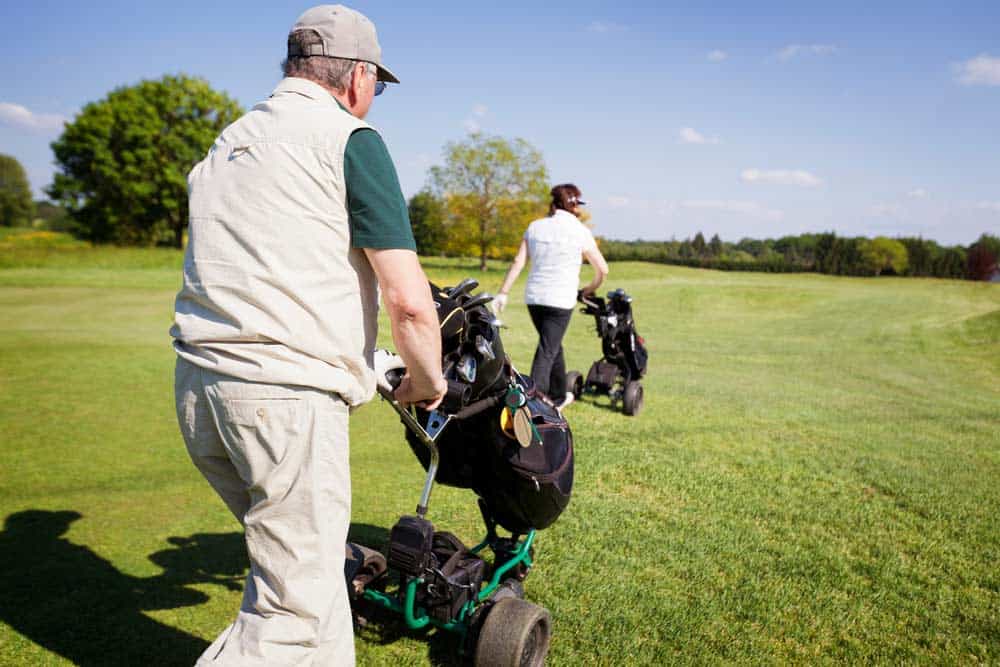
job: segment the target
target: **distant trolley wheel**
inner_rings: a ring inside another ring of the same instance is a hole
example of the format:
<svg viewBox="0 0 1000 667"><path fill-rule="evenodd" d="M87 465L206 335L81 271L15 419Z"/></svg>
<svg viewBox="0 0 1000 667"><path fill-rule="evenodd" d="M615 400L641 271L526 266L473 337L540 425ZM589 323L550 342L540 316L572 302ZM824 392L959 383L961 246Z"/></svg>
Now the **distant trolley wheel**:
<svg viewBox="0 0 1000 667"><path fill-rule="evenodd" d="M582 374L577 371L571 371L567 373L566 380L567 389L573 394L575 399L579 399L583 393L584 385L584 380Z"/></svg>
<svg viewBox="0 0 1000 667"><path fill-rule="evenodd" d="M476 667L542 667L549 648L551 622L549 613L542 607L515 597L506 597L497 601L488 612L479 634L474 663Z"/></svg>
<svg viewBox="0 0 1000 667"><path fill-rule="evenodd" d="M622 397L624 415L635 416L641 411L643 404L643 388L640 381L630 381L625 386Z"/></svg>

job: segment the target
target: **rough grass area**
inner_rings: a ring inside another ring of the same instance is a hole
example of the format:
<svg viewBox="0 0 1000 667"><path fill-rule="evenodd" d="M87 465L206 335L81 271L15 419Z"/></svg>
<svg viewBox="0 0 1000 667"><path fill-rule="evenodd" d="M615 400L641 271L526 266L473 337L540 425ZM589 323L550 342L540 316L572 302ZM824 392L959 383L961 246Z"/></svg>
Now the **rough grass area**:
<svg viewBox="0 0 1000 667"><path fill-rule="evenodd" d="M641 264L613 264L610 285L633 293L638 324L652 351L644 412L634 419L587 399L568 410L576 439L577 477L573 502L558 523L538 536L536 568L527 581L528 596L553 612L552 665L771 663L997 663L1000 657L1000 287L953 281L725 273ZM0 248L0 521L0 664L78 664L189 665L238 608L245 561L237 525L188 460L174 422L169 327L181 260L176 251L81 248L49 251ZM353 416L354 537L378 546L399 514L413 511L423 474L389 408L375 401ZM453 639L410 632L391 622L364 630L357 640L359 665L453 664ZM480 519L470 492L437 487L430 518L470 542L480 537ZM516 289L507 316L506 346L520 369L529 368L535 336ZM584 371L600 353L592 322L578 313L566 338L569 363ZM472 264L429 259L429 275L445 285L474 272ZM502 266L481 275L485 288L498 287Z"/></svg>

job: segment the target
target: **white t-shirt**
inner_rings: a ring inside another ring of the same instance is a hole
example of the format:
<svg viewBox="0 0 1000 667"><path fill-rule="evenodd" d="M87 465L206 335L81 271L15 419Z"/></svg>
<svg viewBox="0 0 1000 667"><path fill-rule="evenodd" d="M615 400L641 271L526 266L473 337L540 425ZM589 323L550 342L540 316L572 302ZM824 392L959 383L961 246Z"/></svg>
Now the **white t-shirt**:
<svg viewBox="0 0 1000 667"><path fill-rule="evenodd" d="M557 210L552 216L536 220L529 225L524 237L528 246L528 253L531 264L525 294L525 302L529 305L541 305L565 309L572 309L576 302L583 251L597 248L591 231L572 214L564 210Z"/></svg>

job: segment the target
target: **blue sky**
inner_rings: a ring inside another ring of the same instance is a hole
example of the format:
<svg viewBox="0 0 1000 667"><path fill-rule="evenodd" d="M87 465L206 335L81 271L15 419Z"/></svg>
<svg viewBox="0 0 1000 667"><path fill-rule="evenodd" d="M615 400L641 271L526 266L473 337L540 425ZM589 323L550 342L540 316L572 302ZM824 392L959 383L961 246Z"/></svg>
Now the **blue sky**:
<svg viewBox="0 0 1000 667"><path fill-rule="evenodd" d="M705 3L697 7L659 3L355 3L377 24L385 61L403 81L378 98L368 119L381 130L396 162L406 196L419 190L446 142L460 139L471 130L527 139L543 152L554 182L574 181L590 200L596 232L609 237L663 239L718 233L725 240L827 230L853 235L920 235L947 243L971 243L982 231L1000 235L1000 2ZM174 1L170 2L6 3L0 12L0 149L23 162L36 193L50 182L53 169L49 143L58 135L60 123L116 86L178 72L201 76L248 107L268 94L277 81L288 28L309 3Z"/></svg>

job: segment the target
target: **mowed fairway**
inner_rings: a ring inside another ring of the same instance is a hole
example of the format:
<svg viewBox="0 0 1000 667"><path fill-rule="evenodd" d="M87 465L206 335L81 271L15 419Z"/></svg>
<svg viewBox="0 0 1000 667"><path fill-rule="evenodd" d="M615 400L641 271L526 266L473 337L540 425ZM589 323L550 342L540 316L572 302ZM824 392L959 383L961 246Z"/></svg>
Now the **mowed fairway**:
<svg viewBox="0 0 1000 667"><path fill-rule="evenodd" d="M1000 654L1000 286L951 281L725 273L635 263L612 265L609 284L634 294L637 323L652 352L644 413L633 419L588 398L567 412L576 438L576 484L569 510L537 540L537 566L527 581L528 597L550 609L555 621L551 665L632 665L744 663L997 663ZM25 268L8 258L0 272L0 548L0 664L188 665L236 613L245 565L237 524L189 462L175 424L168 329L179 275L180 255L105 249L84 260L40 254ZM375 400L352 417L353 536L379 546L399 514L412 512L424 477L390 409ZM452 664L454 639L409 632L390 622L363 630L357 642L359 665ZM437 487L429 518L471 543L480 537L481 522L470 492ZM535 337L517 288L506 316L505 343L519 369L529 369ZM583 371L601 354L591 319L576 314L566 339L569 364ZM429 260L428 273L445 285L475 271L461 263ZM482 275L485 289L497 289L502 267Z"/></svg>

